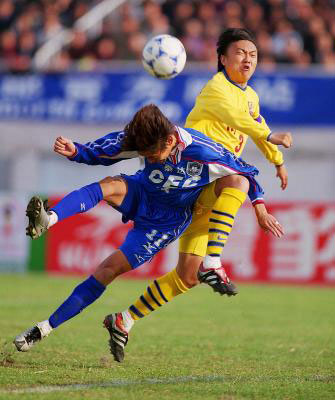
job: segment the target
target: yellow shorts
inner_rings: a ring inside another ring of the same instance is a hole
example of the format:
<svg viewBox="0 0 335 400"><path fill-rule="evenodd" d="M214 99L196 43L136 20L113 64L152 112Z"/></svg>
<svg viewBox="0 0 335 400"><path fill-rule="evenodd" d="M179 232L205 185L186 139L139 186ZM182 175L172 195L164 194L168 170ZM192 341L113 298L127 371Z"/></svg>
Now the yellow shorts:
<svg viewBox="0 0 335 400"><path fill-rule="evenodd" d="M209 217L214 204L217 198L215 194L215 181L214 181L203 189L195 205L192 217L192 222L180 238L179 241L179 252L198 255L204 257L206 254L208 239Z"/></svg>

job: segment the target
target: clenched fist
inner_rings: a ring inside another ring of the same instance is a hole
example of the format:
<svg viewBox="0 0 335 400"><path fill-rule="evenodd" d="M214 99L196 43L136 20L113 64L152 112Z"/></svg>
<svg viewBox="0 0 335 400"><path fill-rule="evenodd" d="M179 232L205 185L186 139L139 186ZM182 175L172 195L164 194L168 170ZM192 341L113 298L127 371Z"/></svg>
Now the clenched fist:
<svg viewBox="0 0 335 400"><path fill-rule="evenodd" d="M56 138L54 145L54 151L59 154L68 157L72 157L76 152L76 148L74 144L70 139L60 136Z"/></svg>

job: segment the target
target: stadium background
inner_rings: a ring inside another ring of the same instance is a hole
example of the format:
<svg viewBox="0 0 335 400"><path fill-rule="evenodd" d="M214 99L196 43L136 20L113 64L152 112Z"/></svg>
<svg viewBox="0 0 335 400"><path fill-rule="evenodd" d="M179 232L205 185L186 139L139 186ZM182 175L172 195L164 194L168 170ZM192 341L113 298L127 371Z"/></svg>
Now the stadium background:
<svg viewBox="0 0 335 400"><path fill-rule="evenodd" d="M291 130L294 136L294 148L284 154L289 173L289 187L282 193L274 168L267 163L251 141L244 154L244 159L259 166L269 208L285 227L286 237L276 240L260 232L250 206L242 209L225 253L225 264L236 280L335 284L335 115L334 111L335 69L335 10L333 1L255 1L251 0L237 1L85 1L61 0L47 1L1 0L0 5L0 235L0 271L46 270L50 273L87 274L103 258L120 244L127 228L121 224L119 214L104 205L55 226L45 237L33 242L24 237L26 201L32 194L39 193L50 198L51 203L68 191L111 174L136 171L137 161L124 163L112 168L75 165L52 154L53 140L60 134L81 142L96 138L110 131L121 128L141 105L151 102L157 103L173 121L182 124L200 89L215 71L216 64L215 41L222 28L239 26L249 28L255 33L259 46L260 59L258 69L251 83L260 95L262 113L273 130ZM170 81L161 81L151 77L144 72L139 62L143 46L150 37L162 33L177 35L184 43L188 57L187 66L181 75ZM161 273L174 266L177 254L174 244L153 261L136 272L136 277L146 277Z"/></svg>

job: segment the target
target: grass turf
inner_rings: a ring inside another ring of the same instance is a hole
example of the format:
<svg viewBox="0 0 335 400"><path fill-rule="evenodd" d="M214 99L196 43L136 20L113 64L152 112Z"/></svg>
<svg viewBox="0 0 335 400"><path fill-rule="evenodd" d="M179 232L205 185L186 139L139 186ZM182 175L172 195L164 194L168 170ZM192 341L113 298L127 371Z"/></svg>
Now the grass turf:
<svg viewBox="0 0 335 400"><path fill-rule="evenodd" d="M213 399L224 400L247 399L335 399L335 332L334 315L335 293L333 289L325 288L247 285L239 285L240 294L234 298L220 297L203 285L176 299L166 306L136 324L131 334L124 363L120 364L114 362L108 352L107 333L102 327L103 316L113 311L125 309L146 289L146 282L118 280L109 287L103 297L77 317L62 326L27 353L14 352L11 342L14 336L41 320L46 319L67 296L81 279L46 277L42 275L1 275L0 280L0 399L102 399Z"/></svg>

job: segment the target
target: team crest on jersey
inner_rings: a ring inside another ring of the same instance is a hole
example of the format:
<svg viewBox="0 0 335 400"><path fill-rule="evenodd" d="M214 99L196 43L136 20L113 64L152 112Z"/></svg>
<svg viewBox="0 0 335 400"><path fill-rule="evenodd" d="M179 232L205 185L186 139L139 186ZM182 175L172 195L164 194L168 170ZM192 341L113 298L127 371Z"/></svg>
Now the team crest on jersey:
<svg viewBox="0 0 335 400"><path fill-rule="evenodd" d="M165 164L164 169L166 172L171 172L173 169L171 166L167 165L166 166Z"/></svg>
<svg viewBox="0 0 335 400"><path fill-rule="evenodd" d="M204 166L200 163L196 162L188 162L187 165L186 171L189 176L197 176L201 174L203 167Z"/></svg>
<svg viewBox="0 0 335 400"><path fill-rule="evenodd" d="M253 102L248 102L248 106L250 115L252 116L254 113L254 106Z"/></svg>

